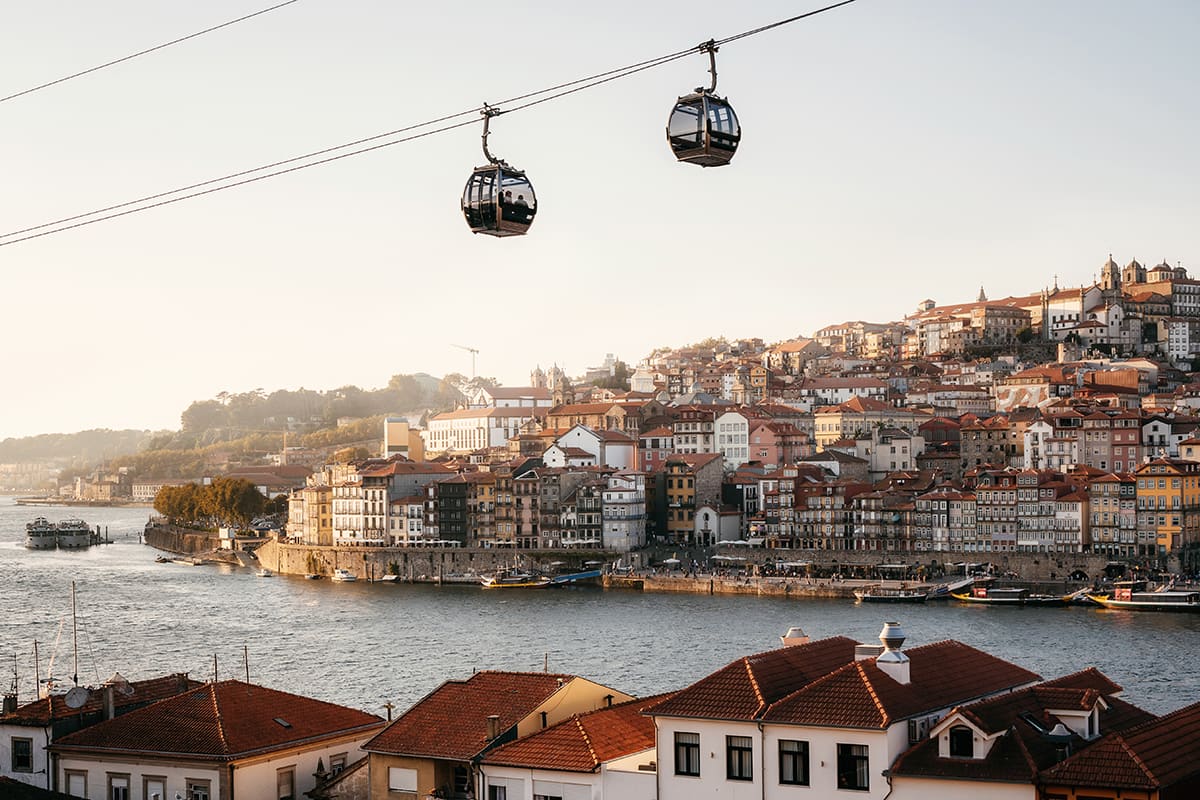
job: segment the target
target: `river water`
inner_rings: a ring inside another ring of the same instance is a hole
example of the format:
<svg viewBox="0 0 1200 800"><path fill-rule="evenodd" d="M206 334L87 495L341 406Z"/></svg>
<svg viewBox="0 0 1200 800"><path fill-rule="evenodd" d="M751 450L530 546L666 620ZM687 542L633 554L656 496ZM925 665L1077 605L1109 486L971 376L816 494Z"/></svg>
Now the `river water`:
<svg viewBox="0 0 1200 800"><path fill-rule="evenodd" d="M1158 714L1200 700L1200 669L1196 669L1200 614L1156 614L1082 608L1008 609L943 603L889 607L841 601L645 593L596 589L483 591L480 587L337 583L282 576L258 578L252 570L222 565L196 567L154 562L159 552L140 543L139 536L151 510L140 508L23 507L0 497L0 612L4 686L9 684L15 659L22 702L33 698L33 641L39 642L41 678L47 677L52 656L55 677L70 678L77 651L80 683L97 683L117 671L132 680L178 671L202 679L219 678L245 678L247 661L252 682L382 714L387 701L403 710L448 678L467 678L475 669L549 670L577 674L639 696L683 687L738 657L779 646L779 636L795 624L814 638L843 635L874 644L885 620L901 621L911 646L949 638L986 650L1050 678L1094 665L1125 687L1125 699ZM53 521L76 516L107 531L113 543L76 551L31 551L23 547L24 524L42 514ZM76 582L78 647L71 647L71 582Z"/></svg>

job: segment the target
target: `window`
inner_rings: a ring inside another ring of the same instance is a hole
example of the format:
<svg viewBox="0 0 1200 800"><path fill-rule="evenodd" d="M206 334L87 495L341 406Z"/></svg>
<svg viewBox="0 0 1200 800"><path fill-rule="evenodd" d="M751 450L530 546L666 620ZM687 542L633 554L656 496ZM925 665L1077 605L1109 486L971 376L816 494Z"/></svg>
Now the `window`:
<svg viewBox="0 0 1200 800"><path fill-rule="evenodd" d="M675 775L700 776L700 737L699 733L683 732L676 732L674 736L675 746Z"/></svg>
<svg viewBox="0 0 1200 800"><path fill-rule="evenodd" d="M210 781L206 780L190 779L190 778L185 781L187 789L187 800L210 800Z"/></svg>
<svg viewBox="0 0 1200 800"><path fill-rule="evenodd" d="M949 732L949 754L952 757L969 758L974 758L973 745L973 734L970 728L963 726L953 726Z"/></svg>
<svg viewBox="0 0 1200 800"><path fill-rule="evenodd" d="M507 800L507 787L505 786L490 785L488 788L487 800Z"/></svg>
<svg viewBox="0 0 1200 800"><path fill-rule="evenodd" d="M865 790L869 790L869 748L865 745L844 744L838 743L837 748L837 789Z"/></svg>
<svg viewBox="0 0 1200 800"><path fill-rule="evenodd" d="M86 797L87 775L87 771L82 771L64 770L64 776L66 785L65 789L66 793L78 797Z"/></svg>
<svg viewBox="0 0 1200 800"><path fill-rule="evenodd" d="M277 796L278 800L294 800L295 792L295 772L294 767L290 767L277 770Z"/></svg>
<svg viewBox="0 0 1200 800"><path fill-rule="evenodd" d="M145 776L143 779L143 792L142 797L146 800L166 800L166 778L162 776Z"/></svg>
<svg viewBox="0 0 1200 800"><path fill-rule="evenodd" d="M388 788L389 792L410 792L415 794L417 790L417 771L413 769L409 769L393 767L389 767L388 772Z"/></svg>
<svg viewBox="0 0 1200 800"><path fill-rule="evenodd" d="M128 774L120 775L109 774L107 796L108 800L129 800L130 796L130 778Z"/></svg>
<svg viewBox="0 0 1200 800"><path fill-rule="evenodd" d="M809 785L809 763L808 742L795 740L779 740L779 783L790 785Z"/></svg>
<svg viewBox="0 0 1200 800"><path fill-rule="evenodd" d="M329 769L331 775L336 775L345 769L347 758L347 754L344 753L330 756L330 765Z"/></svg>
<svg viewBox="0 0 1200 800"><path fill-rule="evenodd" d="M11 768L13 772L32 772L33 768L33 746L31 738L21 738L13 737L11 741Z"/></svg>
<svg viewBox="0 0 1200 800"><path fill-rule="evenodd" d="M727 779L734 780L753 780L753 747L751 737L739 736L726 736L726 755Z"/></svg>

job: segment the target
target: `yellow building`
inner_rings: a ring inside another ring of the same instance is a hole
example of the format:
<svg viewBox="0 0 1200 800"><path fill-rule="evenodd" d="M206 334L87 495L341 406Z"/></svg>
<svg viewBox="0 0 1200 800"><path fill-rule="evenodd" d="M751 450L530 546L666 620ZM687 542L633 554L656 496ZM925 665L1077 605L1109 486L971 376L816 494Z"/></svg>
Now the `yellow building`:
<svg viewBox="0 0 1200 800"><path fill-rule="evenodd" d="M449 680L425 697L363 746L368 755L370 797L415 800L432 796L447 798L482 797L478 790L478 758L496 746L527 736L572 716L630 700L632 696L573 675L545 673L481 671L464 680Z"/></svg>
<svg viewBox="0 0 1200 800"><path fill-rule="evenodd" d="M1200 463L1176 458L1159 458L1142 465L1136 470L1138 555L1165 555L1176 552L1189 545L1200 543Z"/></svg>

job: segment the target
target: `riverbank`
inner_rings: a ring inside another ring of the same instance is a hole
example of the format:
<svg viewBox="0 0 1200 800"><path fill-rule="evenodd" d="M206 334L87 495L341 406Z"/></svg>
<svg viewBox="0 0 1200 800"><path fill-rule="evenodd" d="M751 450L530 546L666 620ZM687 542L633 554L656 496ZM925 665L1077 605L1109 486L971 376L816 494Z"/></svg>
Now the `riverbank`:
<svg viewBox="0 0 1200 800"><path fill-rule="evenodd" d="M13 502L19 506L36 506L55 507L59 506L82 507L129 508L152 508L153 504L148 502L125 500L86 500L68 499L56 497L16 497Z"/></svg>

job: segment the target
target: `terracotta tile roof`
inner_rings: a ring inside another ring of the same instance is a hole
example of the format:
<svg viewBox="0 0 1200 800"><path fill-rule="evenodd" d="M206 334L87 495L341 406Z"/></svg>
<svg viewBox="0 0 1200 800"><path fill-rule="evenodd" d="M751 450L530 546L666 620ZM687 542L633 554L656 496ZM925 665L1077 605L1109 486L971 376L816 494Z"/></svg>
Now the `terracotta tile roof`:
<svg viewBox="0 0 1200 800"><path fill-rule="evenodd" d="M648 431L642 432L639 437L643 439L651 437L656 437L661 438L674 436L674 432L671 428L664 426L658 426Z"/></svg>
<svg viewBox="0 0 1200 800"><path fill-rule="evenodd" d="M676 453L669 456L666 460L667 464L682 462L694 469L701 468L723 457L721 453L705 453L683 454Z"/></svg>
<svg viewBox="0 0 1200 800"><path fill-rule="evenodd" d="M295 743L355 732L369 732L384 725L379 717L346 707L235 680L203 684L198 688L60 738L52 745L56 749L84 749L90 751L151 752L205 759L231 760L251 754L283 748Z"/></svg>
<svg viewBox="0 0 1200 800"><path fill-rule="evenodd" d="M996 692L1012 689L1039 680L1035 673L959 642L950 640L903 650L910 660L911 683L901 684L882 671L872 659L855 661L804 687L775 704L763 715L764 719L783 723L881 729L909 717L971 701Z"/></svg>
<svg viewBox="0 0 1200 800"><path fill-rule="evenodd" d="M71 716L103 714L104 694L103 689L91 689L88 701L78 709L67 708L64 695L40 699L22 705L9 714L0 715L0 724L45 727L50 725L52 719L61 719ZM118 715L201 686L201 682L189 679L185 674L176 674L128 683L133 690L131 694L114 693L114 707Z"/></svg>
<svg viewBox="0 0 1200 800"><path fill-rule="evenodd" d="M558 724L493 750L483 760L483 764L575 772L595 772L603 763L656 747L654 720L643 713L646 708L672 696L665 694L636 700L585 714L577 714Z"/></svg>
<svg viewBox="0 0 1200 800"><path fill-rule="evenodd" d="M1200 775L1200 702L1122 732L1106 737L1098 743L1042 773L1044 783L1128 789L1160 789L1174 786L1187 780L1193 788Z"/></svg>
<svg viewBox="0 0 1200 800"><path fill-rule="evenodd" d="M732 720L756 720L769 705L840 668L852 662L857 642L846 637L833 637L744 657L733 662L686 688L648 710L651 715Z"/></svg>
<svg viewBox="0 0 1200 800"><path fill-rule="evenodd" d="M566 684L577 678L568 674L482 671L465 680L449 680L431 692L363 746L370 752L438 758L463 761L471 759L486 749L489 742L487 717L498 714L500 732L508 731Z"/></svg>

